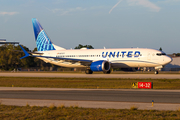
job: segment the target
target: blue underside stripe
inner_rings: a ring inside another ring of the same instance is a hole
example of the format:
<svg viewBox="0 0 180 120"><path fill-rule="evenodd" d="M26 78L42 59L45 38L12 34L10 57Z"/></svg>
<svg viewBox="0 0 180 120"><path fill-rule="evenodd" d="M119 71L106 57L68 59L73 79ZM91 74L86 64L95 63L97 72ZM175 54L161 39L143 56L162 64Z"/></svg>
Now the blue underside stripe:
<svg viewBox="0 0 180 120"><path fill-rule="evenodd" d="M65 58L54 57L44 56L35 56L33 57L38 57L51 58L65 60L70 60L74 61L72 60L77 61L90 62L92 62L92 60L87 60L79 59ZM141 62L155 64L160 65L162 65L157 63L145 61L135 60L115 60L117 61L109 61L113 64L114 62L118 63L117 62L121 63L124 62ZM103 60L99 60L97 61L101 61Z"/></svg>

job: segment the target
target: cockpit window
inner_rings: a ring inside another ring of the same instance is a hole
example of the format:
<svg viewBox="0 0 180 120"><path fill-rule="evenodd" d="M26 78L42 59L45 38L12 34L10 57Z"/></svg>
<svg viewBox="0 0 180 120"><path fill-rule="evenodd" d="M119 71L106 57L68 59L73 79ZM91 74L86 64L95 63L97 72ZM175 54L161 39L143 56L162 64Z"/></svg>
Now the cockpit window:
<svg viewBox="0 0 180 120"><path fill-rule="evenodd" d="M157 53L156 55L158 56L165 55L167 54L163 53Z"/></svg>

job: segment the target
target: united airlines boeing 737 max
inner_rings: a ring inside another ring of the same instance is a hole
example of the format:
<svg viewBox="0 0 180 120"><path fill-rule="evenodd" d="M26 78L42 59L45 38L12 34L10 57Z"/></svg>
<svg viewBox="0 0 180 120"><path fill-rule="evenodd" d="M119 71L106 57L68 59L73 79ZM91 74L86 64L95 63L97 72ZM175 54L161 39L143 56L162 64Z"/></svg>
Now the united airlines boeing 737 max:
<svg viewBox="0 0 180 120"><path fill-rule="evenodd" d="M77 67L85 67L87 68L85 72L88 74L92 74L94 70L95 71L101 71L107 74L111 72L111 68L118 68L139 67L155 67L155 69L163 68L164 66L172 61L172 59L163 52L158 50L153 49L141 48L132 48L104 49L93 49L81 48L83 49L66 50L65 48L59 47L53 44L40 24L37 20L37 19L33 18L32 20L37 48L38 51L34 53L30 54L20 45L25 54L26 55L20 59L30 56L35 57L39 57L37 58L41 59L47 63L51 63L59 66L76 68ZM158 71L156 69L155 74L158 74Z"/></svg>

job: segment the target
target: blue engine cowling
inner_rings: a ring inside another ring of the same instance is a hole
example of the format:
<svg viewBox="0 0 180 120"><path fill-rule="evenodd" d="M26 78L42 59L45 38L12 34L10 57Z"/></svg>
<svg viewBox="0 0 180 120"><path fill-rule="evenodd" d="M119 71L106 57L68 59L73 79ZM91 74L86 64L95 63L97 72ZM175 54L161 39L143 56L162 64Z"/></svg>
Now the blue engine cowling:
<svg viewBox="0 0 180 120"><path fill-rule="evenodd" d="M111 65L108 61L102 60L100 61L96 61L91 63L90 68L92 71L109 71L111 67Z"/></svg>

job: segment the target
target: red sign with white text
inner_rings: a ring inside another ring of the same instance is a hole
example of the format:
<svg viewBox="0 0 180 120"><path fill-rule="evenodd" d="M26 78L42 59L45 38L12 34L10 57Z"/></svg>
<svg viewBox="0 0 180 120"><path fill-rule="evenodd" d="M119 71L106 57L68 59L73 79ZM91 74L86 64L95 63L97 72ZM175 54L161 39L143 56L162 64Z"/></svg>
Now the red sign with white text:
<svg viewBox="0 0 180 120"><path fill-rule="evenodd" d="M138 82L138 88L143 89L153 89L153 83L151 82Z"/></svg>

